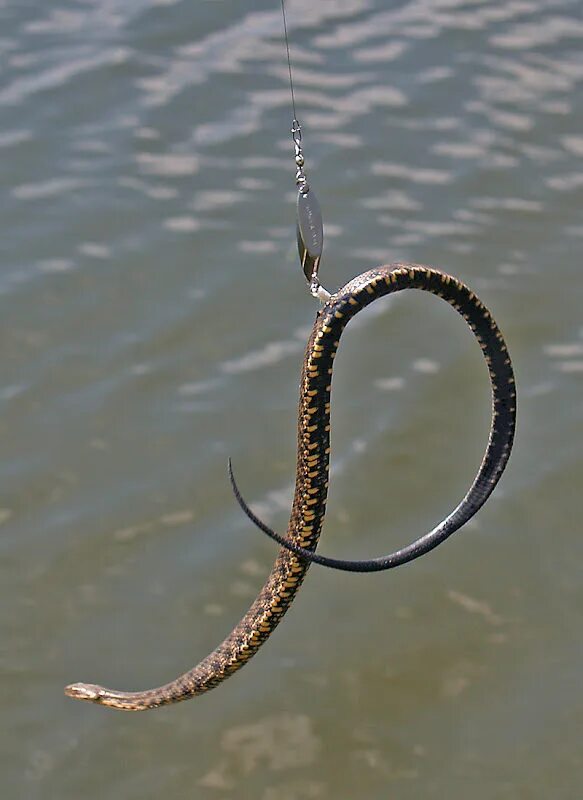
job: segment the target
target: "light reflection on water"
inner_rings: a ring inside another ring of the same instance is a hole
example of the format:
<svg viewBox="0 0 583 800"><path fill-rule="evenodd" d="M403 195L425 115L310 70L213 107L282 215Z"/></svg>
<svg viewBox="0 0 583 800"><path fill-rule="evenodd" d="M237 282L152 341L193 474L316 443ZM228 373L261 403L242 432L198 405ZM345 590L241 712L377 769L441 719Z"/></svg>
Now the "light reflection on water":
<svg viewBox="0 0 583 800"><path fill-rule="evenodd" d="M581 560L580 511L583 348L581 246L583 24L572 0L287 1L299 115L303 124L307 169L324 209L326 244L321 280L331 289L378 263L401 259L430 263L458 275L478 292L506 333L519 383L519 432L511 465L493 499L464 533L407 569L364 579L313 569L288 617L249 668L206 697L148 715L123 716L65 700L61 686L76 678L136 689L169 680L212 649L244 612L273 562L274 548L243 520L229 490L225 463L231 455L247 497L280 530L286 523L295 465L295 418L300 360L315 310L296 263L289 97L279 3L183 3L170 0L90 0L46 6L0 3L0 177L4 191L0 293L1 419L0 656L5 796L34 798L255 797L262 798L574 798L581 783ZM375 305L352 323L339 354L333 400L333 470L323 551L358 557L386 552L434 526L460 498L481 457L488 430L488 385L477 347L459 319L435 299L412 295Z"/></svg>

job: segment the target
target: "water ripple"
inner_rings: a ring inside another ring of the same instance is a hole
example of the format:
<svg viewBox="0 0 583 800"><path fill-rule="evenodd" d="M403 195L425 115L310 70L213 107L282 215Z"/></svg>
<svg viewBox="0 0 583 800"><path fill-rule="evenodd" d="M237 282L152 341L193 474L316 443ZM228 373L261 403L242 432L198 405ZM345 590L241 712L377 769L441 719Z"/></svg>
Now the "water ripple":
<svg viewBox="0 0 583 800"><path fill-rule="evenodd" d="M269 545L235 533L247 524L230 497L224 469L228 451L240 462L245 489L267 518L290 512L298 372L315 309L297 263L291 112L280 4L154 0L58 0L47 4L0 1L0 183L4 192L0 282L2 373L2 466L0 639L4 646L3 749L9 755L2 786L7 797L191 796L193 785L256 797L375 797L408 795L460 798L500 774L510 781L492 790L578 797L580 792L573 699L583 667L573 631L581 631L580 590L581 379L583 372L581 245L583 26L579 0L287 0L297 108L303 127L307 172L322 204L326 235L323 271L330 288L375 264L400 258L443 266L477 289L505 331L522 389L519 439L500 491L480 515L480 528L406 570L343 593L335 575L315 571L276 641L241 677L195 708L203 736L192 750L192 707L157 713L140 732L129 778L119 757L127 738L117 718L67 706L54 688L100 663L100 674L145 686L214 646L268 569ZM331 524L342 535L360 531L370 553L387 551L386 519L398 538L446 507L445 472L461 487L482 448L473 423L488 431L488 397L472 395L484 371L468 331L434 339L430 319L387 297L350 323L357 342L350 372L336 374ZM293 761L327 775L324 783L308 774L290 782L284 774ZM451 713L463 699L470 743ZM137 668L107 655L119 640ZM290 717L272 712L281 699L301 710ZM467 432L453 445L446 424ZM428 478L415 488L419 457ZM550 744L539 731L559 731Z"/></svg>
<svg viewBox="0 0 583 800"><path fill-rule="evenodd" d="M103 49L98 55L76 56L70 52L68 60L53 67L49 67L28 77L14 78L7 88L0 91L0 105L14 105L23 103L36 94L54 89L66 87L70 83L76 80L82 73L92 73L96 70L126 63L130 57L129 49L116 47L116 48Z"/></svg>

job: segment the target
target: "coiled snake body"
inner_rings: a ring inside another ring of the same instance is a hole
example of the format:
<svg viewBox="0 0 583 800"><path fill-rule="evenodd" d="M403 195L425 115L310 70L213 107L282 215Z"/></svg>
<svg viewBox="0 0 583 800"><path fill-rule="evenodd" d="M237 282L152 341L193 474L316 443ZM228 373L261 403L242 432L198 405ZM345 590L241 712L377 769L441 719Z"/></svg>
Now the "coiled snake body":
<svg viewBox="0 0 583 800"><path fill-rule="evenodd" d="M413 559L432 549L467 522L486 501L500 478L510 455L515 427L515 384L510 360L503 337L488 310L466 286L453 277L425 266L408 264L397 264L371 270L355 278L330 298L318 314L308 342L302 371L298 420L297 472L294 498L286 538L278 537L283 544L267 581L247 613L223 642L194 668L168 684L151 690L136 692L113 691L94 684L77 683L67 686L64 693L72 697L127 711L139 711L181 701L212 689L246 664L271 634L293 601L312 560L345 569L372 571L389 568ZM492 385L492 420L488 446L476 478L461 503L441 524L412 544L386 557L365 562L344 562L312 556L320 536L326 506L330 444L330 397L333 361L343 328L361 309L382 296L411 287L441 296L461 314L475 334L486 360ZM278 538L252 514L236 490L239 501L254 521L271 535Z"/></svg>

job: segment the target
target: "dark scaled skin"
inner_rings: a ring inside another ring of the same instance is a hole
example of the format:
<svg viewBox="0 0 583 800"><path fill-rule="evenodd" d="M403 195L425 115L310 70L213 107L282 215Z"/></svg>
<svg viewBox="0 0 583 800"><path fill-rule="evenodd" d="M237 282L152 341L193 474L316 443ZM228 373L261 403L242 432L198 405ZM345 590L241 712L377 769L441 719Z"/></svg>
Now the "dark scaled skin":
<svg viewBox="0 0 583 800"><path fill-rule="evenodd" d="M326 508L330 444L330 397L333 361L342 331L349 320L364 307L379 297L406 288L418 288L443 297L466 319L480 343L490 370L494 395L492 428L487 452L474 484L458 508L438 527L403 550L384 558L392 566L417 557L433 547L464 524L483 504L498 481L508 459L514 434L515 404L514 378L504 341L489 312L470 290L451 276L420 265L397 264L372 270L356 278L332 296L318 314L308 342L301 377L299 410L296 485L287 536L265 584L247 613L222 643L196 666L178 678L159 688L135 692L114 691L95 684L76 683L66 687L65 693L71 697L126 711L140 711L182 701L209 691L245 665L267 639L289 608L309 568L308 559L318 544ZM243 505L257 523L262 525L240 498ZM300 554L289 551L289 546L300 548Z"/></svg>
<svg viewBox="0 0 583 800"><path fill-rule="evenodd" d="M332 332L331 337L338 338L348 321L362 308L380 296L403 289L416 288L438 295L452 305L465 320L474 333L486 360L492 387L492 420L488 446L477 475L464 498L452 512L432 530L409 545L385 556L364 560L346 560L327 557L302 547L296 542L273 531L255 515L241 495L229 463L229 473L235 496L243 510L259 529L271 538L308 562L344 571L367 573L387 570L411 561L430 551L468 522L484 504L496 486L507 464L513 443L516 419L516 399L515 382L511 362L504 339L489 311L469 289L455 278L421 265L396 265L390 268L382 267L359 276L347 285L328 302L321 313L327 315Z"/></svg>

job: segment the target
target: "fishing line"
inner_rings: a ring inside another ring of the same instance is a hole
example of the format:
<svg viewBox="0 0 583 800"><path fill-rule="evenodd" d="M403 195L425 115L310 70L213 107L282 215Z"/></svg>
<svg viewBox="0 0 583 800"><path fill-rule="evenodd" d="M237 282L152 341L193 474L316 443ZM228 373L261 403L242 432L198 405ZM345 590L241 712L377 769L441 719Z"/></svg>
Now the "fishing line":
<svg viewBox="0 0 583 800"><path fill-rule="evenodd" d="M313 296L324 302L328 301L331 296L319 282L318 273L323 250L324 237L322 215L317 198L307 179L304 169L305 160L302 143L302 129L297 116L292 71L288 31L285 4L285 0L281 0L283 22L288 68L293 117L291 130L294 149L296 172L295 180L298 191L296 215L296 229L298 248L301 266Z"/></svg>

